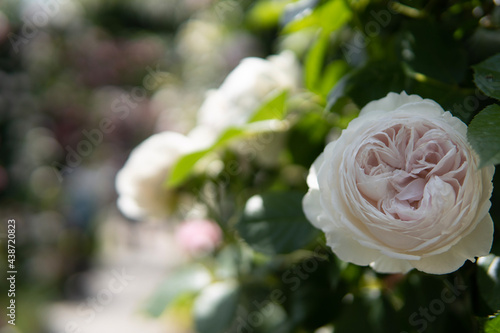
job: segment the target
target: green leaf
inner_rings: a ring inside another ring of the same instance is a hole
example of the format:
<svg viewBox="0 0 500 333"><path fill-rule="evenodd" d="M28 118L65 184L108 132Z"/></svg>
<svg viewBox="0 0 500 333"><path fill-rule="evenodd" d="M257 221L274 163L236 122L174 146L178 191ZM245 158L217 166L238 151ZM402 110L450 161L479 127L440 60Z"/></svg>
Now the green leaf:
<svg viewBox="0 0 500 333"><path fill-rule="evenodd" d="M271 28L275 26L279 23L280 18L287 4L291 2L291 0L286 0L282 1L260 1L255 4L251 9L247 15L247 19L251 25L266 29L267 28Z"/></svg>
<svg viewBox="0 0 500 333"><path fill-rule="evenodd" d="M484 93L488 96L496 99L500 99L500 54L498 54L472 67L474 70L474 80L478 88Z"/></svg>
<svg viewBox="0 0 500 333"><path fill-rule="evenodd" d="M191 153L183 156L179 160L174 166L166 182L166 186L172 188L181 185L191 174L196 163L210 152L218 148L225 146L229 141L247 134L246 130L243 128L229 128L224 132L221 135L213 145L207 149Z"/></svg>
<svg viewBox="0 0 500 333"><path fill-rule="evenodd" d="M285 90L279 93L275 96L273 96L260 107L254 114L252 118L248 121L249 123L266 120L276 119L280 120L284 118L286 110L286 103L288 96L288 91Z"/></svg>
<svg viewBox="0 0 500 333"><path fill-rule="evenodd" d="M151 298L147 302L145 308L146 312L155 317L159 317L176 299L188 293L197 292L209 284L212 278L209 271L201 265L191 265L193 266L184 267L170 274L170 275L156 290Z"/></svg>
<svg viewBox="0 0 500 333"><path fill-rule="evenodd" d="M309 28L321 28L326 35L338 29L351 19L351 11L350 9L343 0L332 0L318 7L309 15L305 14L298 19L290 21L283 29L283 33L290 33L300 31Z"/></svg>
<svg viewBox="0 0 500 333"><path fill-rule="evenodd" d="M237 283L230 280L216 283L205 288L196 299L194 304L193 311L196 329L200 333L218 333L225 332L230 326L234 319L237 308L239 296L239 287Z"/></svg>
<svg viewBox="0 0 500 333"><path fill-rule="evenodd" d="M336 85L330 92L328 96L328 108L333 107L337 100L341 97L346 95L352 98L357 105L361 108L369 102L386 96L388 92L400 92L405 89L405 84L408 80L401 65L396 63L383 61L368 62L364 67L349 73L339 81Z"/></svg>
<svg viewBox="0 0 500 333"><path fill-rule="evenodd" d="M332 321L338 314L338 309L342 306L341 301L343 295L337 288L337 283L332 283L332 280L338 280L339 274L339 269L332 256L326 258L308 257L289 268L288 272L296 272L296 274L283 273L283 281L289 285L286 291L284 306L288 314L288 322L299 324L304 328L304 332L314 332L316 328L323 326Z"/></svg>
<svg viewBox="0 0 500 333"><path fill-rule="evenodd" d="M344 0L335 0L327 2L324 6L319 7L318 14L318 18L322 29L327 32L333 32L341 27L351 19L351 11Z"/></svg>
<svg viewBox="0 0 500 333"><path fill-rule="evenodd" d="M241 218L236 227L240 235L254 250L268 254L285 254L301 248L311 242L318 232L310 223L305 216L302 209L302 202L303 194L298 192L270 192L251 197L246 204Z"/></svg>
<svg viewBox="0 0 500 333"><path fill-rule="evenodd" d="M299 0L301 1L294 2L287 5L280 20L282 25L285 26L292 22L302 20L306 17L310 16L314 8L318 5L318 0Z"/></svg>
<svg viewBox="0 0 500 333"><path fill-rule="evenodd" d="M314 44L311 48L306 58L305 65L305 82L306 88L314 92L317 92L319 87L318 86L322 72L325 54L328 46L329 40L329 35L326 33L321 33Z"/></svg>
<svg viewBox="0 0 500 333"><path fill-rule="evenodd" d="M221 147L225 145L230 141L236 138L243 136L246 132L244 128L231 127L233 128L228 128L218 139L215 144L211 147L211 150L217 148Z"/></svg>
<svg viewBox="0 0 500 333"><path fill-rule="evenodd" d="M303 166L308 169L317 157L323 152L325 144L325 139L332 126L324 118L323 114L318 112L308 112L303 114L290 130L289 139L289 150L294 164L298 164Z"/></svg>
<svg viewBox="0 0 500 333"><path fill-rule="evenodd" d="M343 60L337 60L330 63L326 68L323 75L323 79L319 91L322 96L326 97L331 90L340 80L347 72L349 68L348 64Z"/></svg>
<svg viewBox="0 0 500 333"><path fill-rule="evenodd" d="M442 26L432 22L418 20L408 22L404 26L400 41L401 49L400 51L402 60L414 71L444 82L451 83L456 83L460 82L464 79L467 69L466 54L461 44L454 40L451 33Z"/></svg>
<svg viewBox="0 0 500 333"><path fill-rule="evenodd" d="M193 168L198 161L208 153L212 149L206 149L200 151L194 152L183 156L179 160L172 169L172 170L166 184L169 187L175 187L183 183L190 175Z"/></svg>
<svg viewBox="0 0 500 333"><path fill-rule="evenodd" d="M500 315L499 315L494 318L487 321L486 322L484 328L484 332L487 333L500 333Z"/></svg>
<svg viewBox="0 0 500 333"><path fill-rule="evenodd" d="M500 163L500 106L495 104L494 104L487 107L474 117L468 128L468 134L467 132L468 139L474 149L480 155L480 167L492 164L496 164Z"/></svg>
<svg viewBox="0 0 500 333"><path fill-rule="evenodd" d="M477 280L479 292L481 296L492 311L496 311L500 310L500 258L493 255L489 255L489 256L478 259L478 265Z"/></svg>
<svg viewBox="0 0 500 333"><path fill-rule="evenodd" d="M349 8L347 8L344 2L339 0L329 2L319 8L313 15L317 17L319 26L321 30L318 37L308 52L305 63L305 84L308 89L314 92L318 93L322 92L324 85L321 78L325 76L324 66L326 54L329 46L330 38L330 34L334 31L338 29L350 19L351 15ZM326 79L333 79L329 76L336 73L331 72L326 72ZM339 70L338 65L334 65L335 71ZM340 78L333 76L335 82Z"/></svg>

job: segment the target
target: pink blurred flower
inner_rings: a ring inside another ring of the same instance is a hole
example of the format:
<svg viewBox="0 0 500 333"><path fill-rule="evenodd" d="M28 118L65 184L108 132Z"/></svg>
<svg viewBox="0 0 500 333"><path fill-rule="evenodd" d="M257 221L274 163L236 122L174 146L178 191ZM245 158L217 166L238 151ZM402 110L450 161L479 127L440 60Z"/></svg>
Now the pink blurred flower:
<svg viewBox="0 0 500 333"><path fill-rule="evenodd" d="M222 237L222 232L219 226L213 221L202 219L198 219L194 220L189 220L182 223L178 228L175 235L176 240L182 249L192 255L201 255L212 251L221 243Z"/></svg>

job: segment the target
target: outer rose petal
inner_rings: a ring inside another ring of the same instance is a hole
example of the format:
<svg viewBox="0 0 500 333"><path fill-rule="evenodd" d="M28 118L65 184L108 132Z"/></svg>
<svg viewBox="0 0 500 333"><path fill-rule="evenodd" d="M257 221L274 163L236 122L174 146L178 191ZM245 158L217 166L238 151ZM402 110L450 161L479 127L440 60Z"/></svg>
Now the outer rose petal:
<svg viewBox="0 0 500 333"><path fill-rule="evenodd" d="M493 239L493 222L490 215L488 213L470 234L463 238L460 242L444 253L424 258L418 261L412 261L412 265L419 270L427 273L436 274L444 274L455 271L462 266L467 259L473 261L475 257L486 256L490 251Z"/></svg>
<svg viewBox="0 0 500 333"><path fill-rule="evenodd" d="M381 99L371 102L364 106L360 113L360 116L363 116L373 111L381 111L390 112L395 110L399 107L408 103L420 102L424 99L417 95L407 95L405 91L400 94L390 92L387 96Z"/></svg>
<svg viewBox="0 0 500 333"><path fill-rule="evenodd" d="M368 265L377 260L381 257L381 254L374 250L363 246L358 242L350 237L341 230L335 230L334 232L326 233L327 245L331 247L335 254L342 260L363 266Z"/></svg>
<svg viewBox="0 0 500 333"><path fill-rule="evenodd" d="M370 264L371 267L378 272L383 273L406 273L414 268L408 260L398 259L392 258L385 256L380 256L378 259Z"/></svg>

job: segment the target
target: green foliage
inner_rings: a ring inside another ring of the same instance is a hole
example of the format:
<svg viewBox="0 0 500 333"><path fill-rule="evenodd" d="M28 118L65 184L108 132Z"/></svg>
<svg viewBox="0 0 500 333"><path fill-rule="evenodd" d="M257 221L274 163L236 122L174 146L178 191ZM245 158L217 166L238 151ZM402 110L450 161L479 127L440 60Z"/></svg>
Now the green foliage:
<svg viewBox="0 0 500 333"><path fill-rule="evenodd" d="M235 281L227 280L223 282L218 282L208 286L202 291L195 301L193 311L195 326L198 332L203 333L216 333L225 332L230 326L234 319L236 313L238 301L239 287Z"/></svg>
<svg viewBox="0 0 500 333"><path fill-rule="evenodd" d="M247 16L247 19L252 26L257 27L261 29L267 29L275 27L278 23L283 12L287 4L291 3L291 0L287 0L271 1L265 0L263 1L259 1L252 7Z"/></svg>
<svg viewBox="0 0 500 333"><path fill-rule="evenodd" d="M182 186L196 172L203 174L199 161L216 155L224 165L234 161L242 172L235 176L229 173L209 203L210 212L224 230L224 242L206 262L215 283L158 292L148 312L158 315L186 293L195 298L193 312L197 331L203 333L242 331L261 333L290 333L315 332L319 327L336 332L477 332L480 325L487 332L498 332L498 319L490 319L478 324L476 318L492 315L500 309L499 260L493 255L465 265L456 272L443 276L434 276L414 271L407 274L375 274L370 268L347 264L332 255L321 234L305 217L302 206L307 170L324 149L327 141L345 128L363 106L392 92L405 92L432 99L469 125L468 139L481 158L481 166L500 163L500 106L491 103L492 99L500 99L500 55L484 59L489 50L476 50L472 47L476 32L485 20L491 20L488 30L500 32L495 19L500 11L495 6L477 1L360 1L322 0L254 2L245 14L245 22L254 31L266 30L265 43L274 38L275 45L291 45L301 59L304 82L302 88L279 91L263 100L244 125L225 129L208 148L186 155L175 165L167 182L168 187ZM271 166L262 164L235 150L233 144L239 140L252 140L267 122L281 119L288 126L283 131L280 162Z"/></svg>
<svg viewBox="0 0 500 333"><path fill-rule="evenodd" d="M344 74L346 70L346 66L345 62L339 60L329 64L325 72L325 57L329 47L330 35L345 24L351 16L349 8L346 7L343 1L338 0L329 2L322 6L318 7L316 11L301 20L312 21L312 26L319 26L319 31L318 36L308 52L305 63L305 85L308 89L321 95L326 95L333 85L340 79L340 75ZM293 25L293 22L287 26ZM287 32L286 26L284 31Z"/></svg>
<svg viewBox="0 0 500 333"><path fill-rule="evenodd" d="M400 52L402 61L406 63L413 71L446 83L459 83L464 79L467 68L466 57L466 53L459 42L457 42L446 28L434 22L424 21L407 21L404 25L400 35Z"/></svg>
<svg viewBox="0 0 500 333"><path fill-rule="evenodd" d="M188 178L192 171L196 163L202 158L210 151L208 148L204 150L198 151L182 156L173 168L167 180L166 186L171 187L175 187L181 184Z"/></svg>
<svg viewBox="0 0 500 333"><path fill-rule="evenodd" d="M270 255L288 253L297 250L309 244L318 233L316 229L309 223L304 214L302 208L302 202L303 194L296 192L271 192L251 197L247 202L242 215L236 227L240 235L253 249Z"/></svg>
<svg viewBox="0 0 500 333"><path fill-rule="evenodd" d="M155 317L159 316L179 298L185 295L198 292L210 283L211 279L210 273L204 266L197 264L184 267L170 274L166 280L156 289L154 295L150 298L145 306L145 309L147 313Z"/></svg>
<svg viewBox="0 0 500 333"><path fill-rule="evenodd" d="M269 120L282 120L286 114L287 110L287 105L288 91L283 91L269 97L258 110L257 109L248 121L248 125L244 125L239 127L231 127L222 132L213 144L208 148L185 155L180 158L174 166L166 182L166 187L177 187L186 181L193 173L196 163L209 154L227 146L231 142L237 139L241 139L251 137L257 132L273 131L270 123L266 123L254 124L258 122Z"/></svg>
<svg viewBox="0 0 500 333"><path fill-rule="evenodd" d="M479 89L488 96L496 99L500 99L500 54L497 54L474 66L473 65L474 73L474 80Z"/></svg>
<svg viewBox="0 0 500 333"><path fill-rule="evenodd" d="M325 137L332 127L329 123L325 121L324 117L321 113L310 112L301 117L301 118L290 131L289 142L289 148L290 154L294 163L309 168L322 151L323 151L325 143Z"/></svg>
<svg viewBox="0 0 500 333"><path fill-rule="evenodd" d="M328 99L328 106L334 106L339 97L347 95L354 100L360 108L369 102L386 96L388 92L399 92L405 89L405 83L408 79L405 74L401 65L397 63L379 61L366 63L368 64L356 70L351 72L344 77L342 83L337 84L334 89L330 92Z"/></svg>
<svg viewBox="0 0 500 333"><path fill-rule="evenodd" d="M351 12L349 8L343 0L335 0L331 1L328 1L319 6L315 7L313 11L305 10L302 11L302 15L298 15L299 18L286 23L282 31L284 33L290 33L312 28L317 29L321 29L323 33L328 34L338 29L351 18Z"/></svg>
<svg viewBox="0 0 500 333"><path fill-rule="evenodd" d="M500 126L500 106L494 104L487 107L474 117L468 129L468 139L474 149L480 155L480 167L492 164L496 164L500 163L500 134L499 130Z"/></svg>
<svg viewBox="0 0 500 333"><path fill-rule="evenodd" d="M477 279L478 287L480 295L489 307L492 313L500 310L500 258L493 255L490 255L481 259L478 266Z"/></svg>
<svg viewBox="0 0 500 333"><path fill-rule="evenodd" d="M259 108L250 119L248 122L250 123L260 121L276 119L282 120L287 112L286 106L286 102L289 94L288 91L282 91L273 98L272 97Z"/></svg>

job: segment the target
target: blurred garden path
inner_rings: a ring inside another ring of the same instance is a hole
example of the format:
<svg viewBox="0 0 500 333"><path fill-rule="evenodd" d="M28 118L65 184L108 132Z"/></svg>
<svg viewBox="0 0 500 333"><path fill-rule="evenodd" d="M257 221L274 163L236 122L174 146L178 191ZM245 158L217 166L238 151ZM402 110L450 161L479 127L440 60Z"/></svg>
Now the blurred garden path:
<svg viewBox="0 0 500 333"><path fill-rule="evenodd" d="M188 333L190 332L168 318L155 319L150 317L143 311L142 307L158 285L163 281L170 271L184 261L184 256L176 246L170 231L164 225L143 223L132 224L115 215L110 218L99 228L97 243L99 248L94 270L72 278L82 282L86 287L86 295L82 300L56 303L45 309L48 313L43 316L48 319L46 325L51 333L169 333Z"/></svg>

